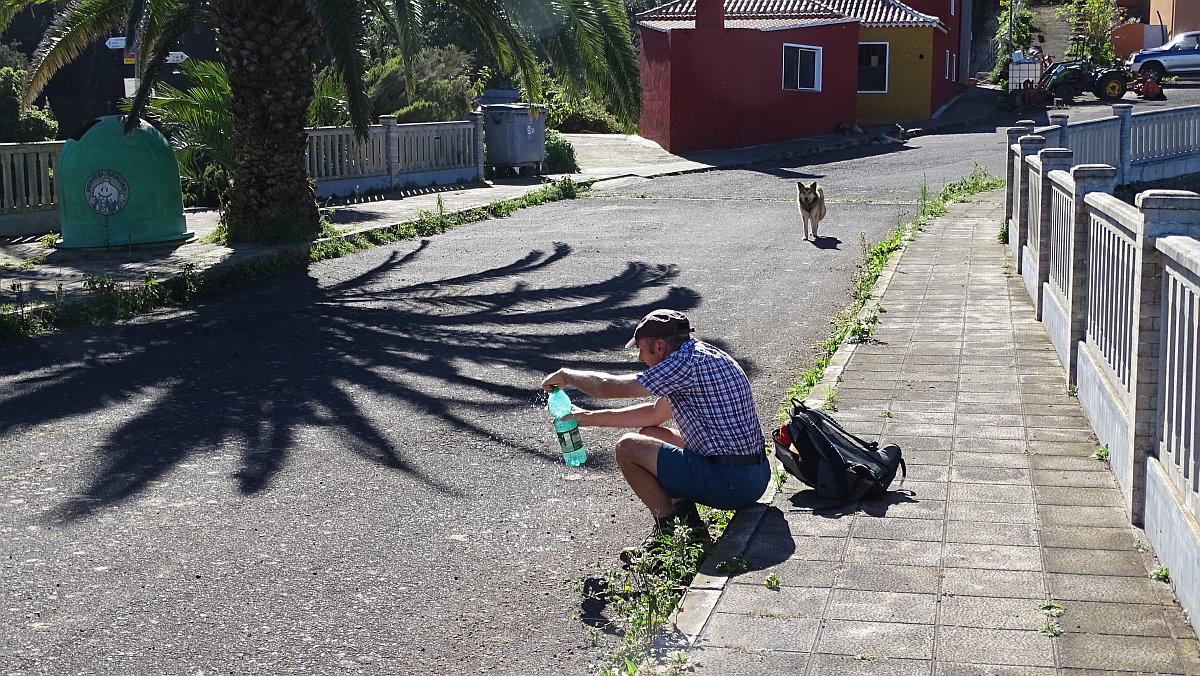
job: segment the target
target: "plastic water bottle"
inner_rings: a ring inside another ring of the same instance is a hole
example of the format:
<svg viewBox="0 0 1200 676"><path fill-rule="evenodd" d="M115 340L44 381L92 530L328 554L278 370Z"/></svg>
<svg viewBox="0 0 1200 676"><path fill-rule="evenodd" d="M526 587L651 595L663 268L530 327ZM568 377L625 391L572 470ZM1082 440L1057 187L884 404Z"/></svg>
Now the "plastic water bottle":
<svg viewBox="0 0 1200 676"><path fill-rule="evenodd" d="M569 397L559 387L554 387L549 395L547 408L555 418L555 429L566 465L574 467L583 464L588 458L578 428L578 422L574 420L563 420L563 417L571 413L571 403Z"/></svg>

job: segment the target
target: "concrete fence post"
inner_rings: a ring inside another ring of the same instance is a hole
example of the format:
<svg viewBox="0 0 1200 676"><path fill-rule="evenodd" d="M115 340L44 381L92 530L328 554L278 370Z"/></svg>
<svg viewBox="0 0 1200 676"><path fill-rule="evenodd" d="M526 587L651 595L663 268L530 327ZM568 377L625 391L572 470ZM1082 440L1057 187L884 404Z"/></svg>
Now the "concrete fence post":
<svg viewBox="0 0 1200 676"><path fill-rule="evenodd" d="M396 187L397 177L400 173L397 115L380 115L379 120L385 131L385 145L386 167L388 178L388 185L392 188Z"/></svg>
<svg viewBox="0 0 1200 676"><path fill-rule="evenodd" d="M1070 171L1073 161L1073 152L1064 148L1049 148L1040 150L1037 154L1040 171L1038 175L1039 184L1037 192L1038 204L1031 204L1031 215L1027 230L1027 246L1031 249L1029 262L1032 267L1023 272L1035 309L1035 319L1042 320L1043 301L1042 288L1049 279L1054 188L1049 178L1050 171Z"/></svg>
<svg viewBox="0 0 1200 676"><path fill-rule="evenodd" d="M1059 126L1057 142L1055 147L1066 148L1070 148L1069 141L1069 132L1068 128L1069 120L1069 116L1067 113L1057 112L1048 114L1050 124Z"/></svg>
<svg viewBox="0 0 1200 676"><path fill-rule="evenodd" d="M1015 126L1006 129L1007 142L1005 151L1006 163L1006 177L1005 215L1004 225L1011 229L1013 217L1014 199L1014 189L1017 184L1015 173L1017 164L1018 152L1014 147L1019 137L1029 134L1034 130L1031 126Z"/></svg>
<svg viewBox="0 0 1200 676"><path fill-rule="evenodd" d="M1088 193L1101 192L1112 195L1116 185L1116 169L1108 165L1098 164L1075 165L1071 170L1074 187L1068 288L1064 290L1068 296L1068 357L1067 361L1068 383L1075 386L1078 382L1078 344L1085 339L1088 308L1088 265L1090 226L1090 216L1084 198Z"/></svg>
<svg viewBox="0 0 1200 676"><path fill-rule="evenodd" d="M1022 248L1029 220L1029 169L1025 159L1046 147L1044 137L1036 135L1027 135L1019 138L1017 144L1019 149L1014 159L1014 179L1016 184L1013 195L1014 199L1012 221L1009 232L1009 246L1014 259L1015 273L1022 273Z"/></svg>
<svg viewBox="0 0 1200 676"><path fill-rule="evenodd" d="M1113 114L1120 119L1120 132L1119 141L1120 145L1119 156L1121 165L1118 169L1117 181L1119 186L1129 182L1131 175L1131 152L1132 104L1112 104Z"/></svg>
<svg viewBox="0 0 1200 676"><path fill-rule="evenodd" d="M484 118L482 112L473 112L469 115L473 126L474 140L474 145L473 149L476 171L476 181L481 183L485 180L484 157Z"/></svg>
<svg viewBox="0 0 1200 676"><path fill-rule="evenodd" d="M1157 431L1161 366L1160 339L1164 266L1161 253L1156 249L1156 239L1171 235L1180 235L1200 238L1200 195L1189 191L1165 190L1151 190L1139 194L1134 202L1143 214L1135 245L1133 332L1130 376L1132 412L1128 470L1133 476L1124 477L1131 489L1126 506L1135 524L1143 524L1145 503L1145 457L1157 448Z"/></svg>

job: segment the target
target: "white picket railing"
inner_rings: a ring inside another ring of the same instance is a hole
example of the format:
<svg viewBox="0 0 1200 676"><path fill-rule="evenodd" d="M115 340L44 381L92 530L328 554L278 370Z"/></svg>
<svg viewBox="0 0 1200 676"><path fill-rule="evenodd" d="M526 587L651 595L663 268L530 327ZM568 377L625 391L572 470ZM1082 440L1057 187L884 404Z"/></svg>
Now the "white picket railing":
<svg viewBox="0 0 1200 676"><path fill-rule="evenodd" d="M483 120L481 114L473 114L470 121L405 124L397 124L395 116L380 116L380 125L371 125L367 141L361 142L350 127L324 127L309 130L307 157L308 172L314 178L318 197L355 194L413 185L445 184L483 180Z"/></svg>
<svg viewBox="0 0 1200 676"><path fill-rule="evenodd" d="M1130 161L1134 164L1157 162L1164 158L1192 154L1200 152L1200 106L1191 106L1184 108L1132 115L1131 129Z"/></svg>
<svg viewBox="0 0 1200 676"><path fill-rule="evenodd" d="M1068 148L1072 150L1078 164L1106 164L1117 167L1120 163L1122 120L1118 117L1114 116L1105 118L1077 123L1070 126Z"/></svg>
<svg viewBox="0 0 1200 676"><path fill-rule="evenodd" d="M1088 316L1086 340L1095 346L1114 376L1123 393L1129 394L1132 338L1133 305L1135 301L1134 268L1134 251L1136 236L1121 220L1096 205L1089 204L1089 248L1088 267L1090 272L1087 298Z"/></svg>
<svg viewBox="0 0 1200 676"><path fill-rule="evenodd" d="M1159 239L1155 246L1163 253L1165 278L1162 299L1163 313L1161 335L1162 364L1160 405L1161 421L1158 450L1165 473L1183 496L1192 514L1200 515L1200 431L1199 390L1200 372L1200 242L1194 239L1176 236Z"/></svg>
<svg viewBox="0 0 1200 676"><path fill-rule="evenodd" d="M0 215L56 210L58 207L53 175L64 141L48 141L33 143L10 143L0 144Z"/></svg>
<svg viewBox="0 0 1200 676"><path fill-rule="evenodd" d="M1073 240L1072 233L1074 214L1074 186L1070 174L1063 172L1052 172L1049 181L1052 192L1050 233L1049 280L1056 290L1065 298L1069 298L1071 286L1071 260Z"/></svg>
<svg viewBox="0 0 1200 676"><path fill-rule="evenodd" d="M1200 568L1194 564L1200 548L1200 340L1200 195L1186 191L1148 190L1138 194L1135 207L1112 196L1120 170L1104 164L1077 164L1072 151L1055 146L1061 143L1090 151L1088 137L1107 133L1111 119L1104 124L1054 125L1035 135L1028 125L1008 130L1009 184L1005 210L1013 253L1026 286L1097 438L1107 449L1110 468L1125 497L1125 506L1133 522L1143 524L1161 562L1172 570L1171 582L1182 605L1192 614L1200 613ZM1166 176L1200 173L1200 126L1192 117L1200 113L1197 109L1143 115L1136 126L1128 113L1116 116L1129 135L1117 139L1126 176Z"/></svg>
<svg viewBox="0 0 1200 676"><path fill-rule="evenodd" d="M308 148L306 156L308 174L318 183L331 178L364 177L384 175L388 173L386 150L386 131L382 125L372 125L369 129L369 137L365 143L358 140L352 127L321 127L308 129Z"/></svg>

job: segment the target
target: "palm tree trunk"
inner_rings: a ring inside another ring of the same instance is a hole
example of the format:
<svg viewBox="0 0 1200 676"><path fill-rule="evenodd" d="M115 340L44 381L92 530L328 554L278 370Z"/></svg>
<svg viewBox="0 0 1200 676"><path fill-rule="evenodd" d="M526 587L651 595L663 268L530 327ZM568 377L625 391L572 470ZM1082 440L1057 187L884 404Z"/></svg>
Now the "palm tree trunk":
<svg viewBox="0 0 1200 676"><path fill-rule="evenodd" d="M319 215L304 159L306 146L305 115L313 96L312 51L320 38L320 31L304 0L277 0L267 3L239 0L212 3L219 29L218 44L229 75L234 117L234 164L231 187L226 204L225 219L230 242L311 241L319 231Z"/></svg>

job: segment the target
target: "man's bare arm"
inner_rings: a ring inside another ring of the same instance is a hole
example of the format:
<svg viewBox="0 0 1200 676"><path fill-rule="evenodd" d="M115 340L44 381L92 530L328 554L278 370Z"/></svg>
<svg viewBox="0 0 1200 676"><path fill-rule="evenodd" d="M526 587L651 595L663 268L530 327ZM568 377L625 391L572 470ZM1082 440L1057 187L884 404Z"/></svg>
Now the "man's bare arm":
<svg viewBox="0 0 1200 676"><path fill-rule="evenodd" d="M578 421L582 427L615 427L637 429L661 425L672 417L672 412L669 404L666 399L660 398L653 402L648 402L618 409L608 409L592 411L582 410L575 411L570 417Z"/></svg>
<svg viewBox="0 0 1200 676"><path fill-rule="evenodd" d="M554 387L572 387L581 391L590 396L601 398L622 398L645 397L653 395L637 380L636 374L616 375L602 372L577 370L564 368L553 373L543 381L542 386L547 392Z"/></svg>

